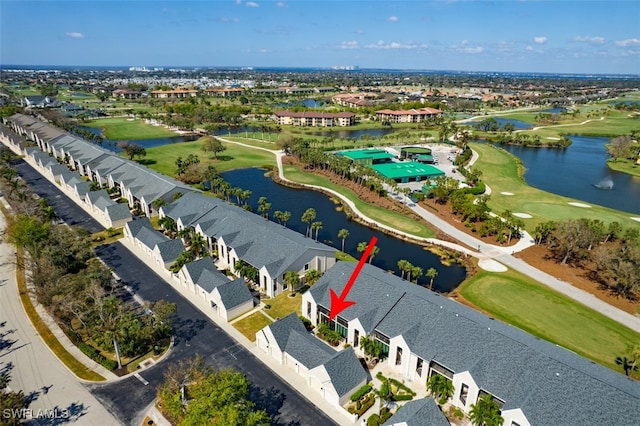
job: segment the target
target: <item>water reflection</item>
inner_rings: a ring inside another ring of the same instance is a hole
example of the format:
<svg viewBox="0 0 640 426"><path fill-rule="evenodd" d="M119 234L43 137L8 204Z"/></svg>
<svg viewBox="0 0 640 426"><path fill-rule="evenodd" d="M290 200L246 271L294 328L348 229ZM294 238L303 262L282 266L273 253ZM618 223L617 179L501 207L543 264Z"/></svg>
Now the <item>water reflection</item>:
<svg viewBox="0 0 640 426"><path fill-rule="evenodd" d="M397 264L398 260L405 259L415 265L423 268L424 274L431 266L439 272L434 281L434 289L443 292L452 291L466 276L466 270L459 265L445 266L441 264L439 257L427 251L421 246L397 239L349 220L343 212L337 210L337 206L325 195L315 191L294 189L278 185L271 179L264 176L265 171L258 169L243 169L224 173L223 177L233 186L251 190L252 194L248 202L256 211L258 198L264 195L272 205L270 218L276 210L292 212L288 227L304 234L307 227L306 223L301 222L301 216L307 208L312 207L316 210L316 221L322 221L322 226L317 239L340 250L342 241L336 235L341 228L348 229L350 234L345 241L345 251L358 259L361 254L357 250L358 242L368 242L373 234L378 237L379 254L375 256L372 263L382 269L392 271L399 275ZM429 279L423 276L419 282L423 285L428 284Z"/></svg>

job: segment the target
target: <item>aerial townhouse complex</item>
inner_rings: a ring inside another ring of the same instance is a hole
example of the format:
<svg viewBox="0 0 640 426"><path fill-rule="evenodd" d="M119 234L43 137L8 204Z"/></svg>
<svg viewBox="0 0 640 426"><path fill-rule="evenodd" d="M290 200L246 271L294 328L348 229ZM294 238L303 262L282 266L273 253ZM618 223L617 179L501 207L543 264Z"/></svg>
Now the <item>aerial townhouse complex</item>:
<svg viewBox="0 0 640 426"><path fill-rule="evenodd" d="M341 409L351 394L372 379L357 358L363 356L361 337L371 337L383 345L387 359L381 361L394 377L415 389L424 389L428 378L438 374L452 382L454 391L449 403L468 414L481 397L488 395L499 405L505 426L550 425L633 425L640 419L640 383L567 350L480 313L453 300L413 284L366 263L347 298L357 303L330 320L330 289L340 295L356 265L335 260L335 249L224 201L206 195L186 185L26 115L18 114L3 119L5 126L0 126L0 141L17 152L106 226L124 228L124 242L166 277L206 301L208 308L227 321L253 308L255 301L243 278L228 278L220 269L236 272L236 263L242 260L257 270L255 287L270 298L287 291L283 274L293 270L301 277L312 268L325 274L302 297L301 313L316 327L324 323L343 337L345 344L335 350L308 332L296 314L288 315L256 333L256 348L269 358L294 371L321 398ZM172 218L178 230L187 229L202 236L213 255L189 262L175 272L170 269L185 247L183 240L170 238L153 228L149 217ZM432 399L408 402L385 425L446 424L446 419ZM93 189L92 181L104 188Z"/></svg>

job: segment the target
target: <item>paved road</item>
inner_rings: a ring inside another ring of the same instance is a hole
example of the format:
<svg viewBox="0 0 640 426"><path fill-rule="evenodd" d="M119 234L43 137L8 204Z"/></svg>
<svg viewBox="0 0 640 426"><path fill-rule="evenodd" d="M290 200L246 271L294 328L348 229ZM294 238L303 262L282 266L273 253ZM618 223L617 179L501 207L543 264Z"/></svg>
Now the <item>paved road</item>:
<svg viewBox="0 0 640 426"><path fill-rule="evenodd" d="M100 247L97 251L98 256L117 273L120 277L138 295L148 301L163 299L176 303L179 308L174 321L175 333L175 344L169 356L156 365L140 372L141 380L133 376L111 383L86 385L92 394L124 425L140 424L144 417L144 410L155 399L156 387L161 383L166 366L200 353L213 368L232 368L245 374L252 384L251 399L273 416L277 425L331 425L335 423L313 404L272 372L253 355L229 336L169 286L150 268L119 243ZM47 198L59 217L71 224L86 226L92 233L104 228L28 164L21 161L15 166L23 179L40 195Z"/></svg>
<svg viewBox="0 0 640 426"><path fill-rule="evenodd" d="M59 218L69 225L76 225L81 226L93 233L101 231L105 229L101 224L94 219L64 194L60 189L45 178L29 164L22 160L14 162L14 166L22 178L31 188L38 195L48 200L50 205L53 206Z"/></svg>
<svg viewBox="0 0 640 426"><path fill-rule="evenodd" d="M116 425L120 424L57 358L44 343L32 325L25 312L19 299L15 277L15 256L13 246L0 242L0 371L8 367L11 377L10 388L15 391L22 390L31 400L30 410L24 414L28 417L35 418L40 417L38 424L47 425L72 423L101 426ZM4 229L5 224L4 216L0 215L0 228Z"/></svg>
<svg viewBox="0 0 640 426"><path fill-rule="evenodd" d="M273 416L279 425L310 425L315 424L330 425L334 422L266 367L252 354L234 340L168 285L151 269L137 258L119 242L98 248L98 256L117 272L122 280L127 283L134 292L145 300L156 300L161 298L177 304L178 308L174 321L175 335L175 345L169 356L156 366L140 371L140 376L150 384L146 385L136 378L131 377L121 381L104 385L90 385L91 390L102 403L115 413L124 424L131 424L135 420L141 420L141 410L154 399L156 386L162 381L162 376L167 366L198 354L202 355L209 364L215 368L232 368L245 374L252 384L252 399Z"/></svg>

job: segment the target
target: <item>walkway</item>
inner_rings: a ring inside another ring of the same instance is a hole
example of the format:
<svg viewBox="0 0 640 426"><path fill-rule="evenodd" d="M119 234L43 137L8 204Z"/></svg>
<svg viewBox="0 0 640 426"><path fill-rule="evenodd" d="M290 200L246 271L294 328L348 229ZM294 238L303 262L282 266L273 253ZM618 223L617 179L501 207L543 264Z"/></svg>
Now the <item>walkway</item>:
<svg viewBox="0 0 640 426"><path fill-rule="evenodd" d="M220 138L225 142L269 152L276 156L279 178L284 181L305 187L330 193L340 199L363 221L415 241L426 242L458 251L470 256L478 258L482 267L488 270L497 271L503 270L500 263L526 275L626 326L640 333L640 318L623 311L604 302L593 295L556 278L533 267L512 255L534 245L534 239L525 231L517 244L509 247L504 247L488 244L456 228L433 213L410 201L408 197L404 196L404 203L426 221L456 240L461 244L449 242L433 238L423 238L402 232L371 219L358 210L354 203L343 195L336 191L315 185L303 184L289 180L284 175L282 158L285 154L281 151L264 148ZM474 153L473 163L478 155Z"/></svg>
<svg viewBox="0 0 640 426"><path fill-rule="evenodd" d="M60 424L77 422L77 424L103 426L120 424L110 412L98 402L95 398L51 351L34 328L24 310L17 290L14 248L7 243L0 243L0 311L2 315L0 319L0 334L7 345L2 345L0 352L0 363L1 367L12 366L10 388L14 390L22 390L32 401L27 411L22 414L28 418L33 418L33 424L39 424L38 417L43 424ZM0 213L0 229L6 225L4 216ZM68 350L75 345L64 345ZM87 358L82 354L78 359Z"/></svg>

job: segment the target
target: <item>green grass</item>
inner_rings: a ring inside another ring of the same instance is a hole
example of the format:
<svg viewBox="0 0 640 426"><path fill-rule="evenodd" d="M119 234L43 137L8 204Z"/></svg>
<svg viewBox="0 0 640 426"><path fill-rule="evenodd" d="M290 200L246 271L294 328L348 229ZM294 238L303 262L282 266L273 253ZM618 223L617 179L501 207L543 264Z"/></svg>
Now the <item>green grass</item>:
<svg viewBox="0 0 640 426"><path fill-rule="evenodd" d="M290 292L285 292L271 299L264 300L264 304L268 304L272 307L264 312L275 319L282 318L294 312L301 316L301 294L297 292L294 297L290 297Z"/></svg>
<svg viewBox="0 0 640 426"><path fill-rule="evenodd" d="M622 372L615 362L615 357L627 355L630 346L640 341L640 334L595 311L580 304L515 271L510 271L503 273L495 273L482 271L466 281L457 290L466 300L492 316L522 329L534 335L559 345L617 371Z"/></svg>
<svg viewBox="0 0 640 426"><path fill-rule="evenodd" d="M197 155L203 164L213 164L219 172L222 172L234 169L268 166L275 167L276 163L274 155L268 152L228 143L224 144L227 150L217 154L219 159L215 160L214 156L201 150L201 142L197 141L193 141L161 146L147 149L147 154L145 160L152 169L169 176L174 176L176 168L175 162L178 157L186 158L190 154Z"/></svg>
<svg viewBox="0 0 640 426"><path fill-rule="evenodd" d="M615 162L611 160L607 161L607 165L610 169L629 174L635 176L640 176L640 165L633 161L624 159L619 159Z"/></svg>
<svg viewBox="0 0 640 426"><path fill-rule="evenodd" d="M266 326L271 324L271 320L264 315L260 312L255 312L255 313L236 322L232 324L233 326L252 342L256 340L255 334L260 330Z"/></svg>
<svg viewBox="0 0 640 426"><path fill-rule="evenodd" d="M629 218L635 215L591 204L592 208L585 208L573 206L567 203L580 201L539 190L528 185L519 176L517 159L506 151L488 144L471 143L472 149L478 152L480 157L473 167L483 172L482 178L492 191L488 205L495 212L499 214L508 209L513 212L527 213L534 216L530 219L522 219L525 224L525 229L532 231L538 223L553 220L558 221L579 218L599 219L606 223L617 221L624 227L635 227L640 229L640 223ZM514 193L514 195L503 195L502 192Z"/></svg>
<svg viewBox="0 0 640 426"><path fill-rule="evenodd" d="M83 125L100 128L104 131L106 138L117 140L132 140L167 137L177 136L177 134L161 126L155 126L145 123L142 119L130 120L123 118L106 118L108 119L91 120L83 123Z"/></svg>
<svg viewBox="0 0 640 426"><path fill-rule="evenodd" d="M407 217L400 213L387 210L380 207L370 205L360 200L355 192L332 182L324 177L309 173L302 172L298 166L292 165L285 165L284 170L285 176L289 179L295 182L320 186L331 189L343 195L353 202L360 211L368 217L386 225L415 236L429 238L435 235L433 230L429 228L426 224L419 222L412 218Z"/></svg>
<svg viewBox="0 0 640 426"><path fill-rule="evenodd" d="M358 262L358 259L357 259L349 254L341 251L337 251L336 254L336 260L342 261L353 262Z"/></svg>

